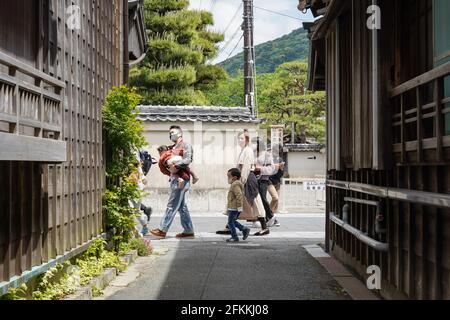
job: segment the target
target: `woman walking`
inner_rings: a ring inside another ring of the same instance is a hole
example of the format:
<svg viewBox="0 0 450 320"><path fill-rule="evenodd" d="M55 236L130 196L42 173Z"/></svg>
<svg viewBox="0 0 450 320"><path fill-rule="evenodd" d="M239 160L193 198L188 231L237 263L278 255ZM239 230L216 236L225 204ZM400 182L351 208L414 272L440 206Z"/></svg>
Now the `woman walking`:
<svg viewBox="0 0 450 320"><path fill-rule="evenodd" d="M271 183L270 178L276 171L276 170L272 155L271 153L267 152L266 144L259 138L257 138L255 151L256 155L256 165L255 172L257 175L259 186L259 191L262 202L264 207L265 213L265 221L269 227L273 226L275 218L271 208L270 204L267 199L267 195L268 189Z"/></svg>
<svg viewBox="0 0 450 320"><path fill-rule="evenodd" d="M252 212L254 217L261 223L261 230L253 234L256 236L261 236L268 235L270 232L267 226L266 219L266 212L259 188L258 180L255 171L258 169L257 164L253 150L250 144L250 137L248 131L245 130L238 135L238 143L242 150L238 158L237 166L241 171L241 182L246 185L246 196L244 200L244 208L242 217L246 216L245 213L250 217Z"/></svg>
<svg viewBox="0 0 450 320"><path fill-rule="evenodd" d="M272 156L274 160L275 168L276 173L270 177L270 183L268 187L268 191L271 197L270 207L274 216L273 224L272 226L272 222L268 223L268 227L274 226L281 226L275 216L278 212L280 192L281 188L281 180L284 175L284 167L285 163L283 162L282 153L282 148L280 144L276 144L271 147Z"/></svg>
<svg viewBox="0 0 450 320"><path fill-rule="evenodd" d="M238 145L240 146L241 150L237 160L237 168L241 171L241 176L240 180L244 186L244 193L243 210L238 219L244 220L259 221L261 225L261 230L254 234L257 236L261 236L268 235L270 232L267 226L265 209L260 195L258 182L254 171L256 167L256 161L252 147L250 145L250 137L248 132L246 129L238 134ZM227 225L225 230L216 231L219 234L231 234Z"/></svg>

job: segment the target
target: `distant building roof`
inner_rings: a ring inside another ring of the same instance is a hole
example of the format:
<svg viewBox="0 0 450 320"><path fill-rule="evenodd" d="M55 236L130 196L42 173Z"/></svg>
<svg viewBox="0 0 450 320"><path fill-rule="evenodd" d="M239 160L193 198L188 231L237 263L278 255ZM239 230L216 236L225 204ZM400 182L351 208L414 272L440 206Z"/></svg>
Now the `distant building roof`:
<svg viewBox="0 0 450 320"><path fill-rule="evenodd" d="M192 122L196 121L222 123L253 123L257 124L261 122L261 120L251 115L250 111L246 108L238 107L220 107L190 106L138 106L139 113L138 118L139 120L151 122L174 122L178 121L185 122Z"/></svg>
<svg viewBox="0 0 450 320"><path fill-rule="evenodd" d="M288 149L288 152L319 152L326 147L322 144L284 144L284 148Z"/></svg>

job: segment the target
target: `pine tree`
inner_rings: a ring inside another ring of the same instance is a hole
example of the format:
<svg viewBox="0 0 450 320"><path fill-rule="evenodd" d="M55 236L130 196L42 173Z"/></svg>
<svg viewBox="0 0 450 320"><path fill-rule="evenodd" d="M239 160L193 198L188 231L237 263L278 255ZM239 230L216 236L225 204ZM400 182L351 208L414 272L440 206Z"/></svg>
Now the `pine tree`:
<svg viewBox="0 0 450 320"><path fill-rule="evenodd" d="M131 85L137 87L139 92L143 97L143 102L147 104L159 105L204 105L209 103L201 90L210 89L216 87L219 81L225 78L226 74L221 66L207 65L207 61L215 57L218 51L217 44L224 39L223 35L209 29L214 23L212 14L206 11L188 10L189 0L145 0L145 19L147 31L149 38L149 49L145 60L131 71Z"/></svg>
<svg viewBox="0 0 450 320"><path fill-rule="evenodd" d="M258 116L264 120L260 126L261 129L269 129L270 125L281 124L286 124L285 133L291 137L290 142L295 143L317 142L325 144L325 112L326 98L324 92L312 92L307 90L307 77L308 65L301 61L293 61L279 65L274 73L258 74L256 80L257 86ZM205 91L208 98L214 105L233 107L240 106L244 100L243 83L243 73L238 71L238 75L221 81L217 88Z"/></svg>
<svg viewBox="0 0 450 320"><path fill-rule="evenodd" d="M311 92L307 90L307 75L308 65L300 61L294 61L285 63L277 67L274 77L267 87L262 90L260 94L260 116L265 119L267 124L276 124L283 123L289 126L287 131L292 135L291 143L306 143L311 138L316 141L321 143L325 142L325 96L324 92Z"/></svg>

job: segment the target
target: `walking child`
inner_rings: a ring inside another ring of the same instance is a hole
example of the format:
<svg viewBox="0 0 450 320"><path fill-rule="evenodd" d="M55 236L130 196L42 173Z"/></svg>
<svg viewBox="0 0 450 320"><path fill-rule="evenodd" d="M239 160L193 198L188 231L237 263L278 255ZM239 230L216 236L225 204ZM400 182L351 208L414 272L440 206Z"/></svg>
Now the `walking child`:
<svg viewBox="0 0 450 320"><path fill-rule="evenodd" d="M244 184L240 181L241 175L240 169L234 168L228 171L227 175L230 186L227 199L228 222L228 226L231 232L231 238L226 240L228 242L238 242L239 240L236 232L236 228L242 232L243 236L243 241L247 239L250 232L249 228L244 226L237 221L238 218L243 209L244 193Z"/></svg>
<svg viewBox="0 0 450 320"><path fill-rule="evenodd" d="M144 236L148 234L148 223L150 219L151 209L150 207L146 207L142 202L140 198L138 199L129 199L129 203L132 208L136 209L136 213L138 214L137 221L142 227L141 231L136 225L136 231ZM142 162L136 161L134 165L134 170L130 173L129 178L135 183L136 183L140 192L144 191L144 186L147 182L143 175L142 168Z"/></svg>

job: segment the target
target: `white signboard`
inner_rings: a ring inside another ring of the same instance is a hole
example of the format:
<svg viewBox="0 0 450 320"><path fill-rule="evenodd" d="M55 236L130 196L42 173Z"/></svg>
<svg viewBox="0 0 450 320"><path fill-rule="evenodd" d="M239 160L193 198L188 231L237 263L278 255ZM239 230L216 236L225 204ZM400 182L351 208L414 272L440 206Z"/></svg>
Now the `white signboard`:
<svg viewBox="0 0 450 320"><path fill-rule="evenodd" d="M303 184L303 189L306 191L321 191L325 190L326 186L326 185L325 181L304 181Z"/></svg>
<svg viewBox="0 0 450 320"><path fill-rule="evenodd" d="M272 126L271 129L271 144L273 145L277 144L279 145L283 145L283 131L284 133L283 127L277 126Z"/></svg>

